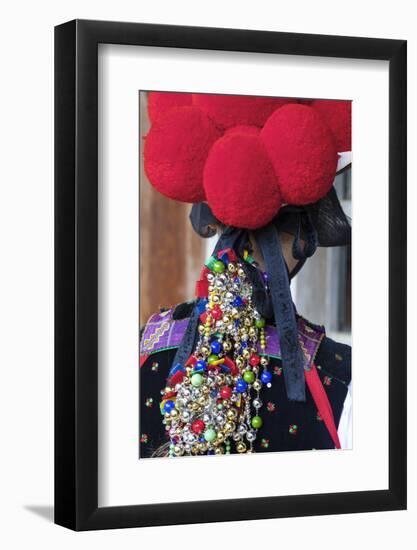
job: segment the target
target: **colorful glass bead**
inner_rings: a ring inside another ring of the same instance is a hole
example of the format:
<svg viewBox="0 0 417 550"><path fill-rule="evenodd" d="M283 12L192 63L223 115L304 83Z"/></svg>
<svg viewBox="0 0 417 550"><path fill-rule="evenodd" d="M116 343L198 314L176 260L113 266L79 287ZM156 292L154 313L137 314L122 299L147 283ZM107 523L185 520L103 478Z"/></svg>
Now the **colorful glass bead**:
<svg viewBox="0 0 417 550"><path fill-rule="evenodd" d="M261 417L259 416L254 416L251 421L251 424L253 428L258 429L262 427L263 423L263 421Z"/></svg>
<svg viewBox="0 0 417 550"><path fill-rule="evenodd" d="M207 367L207 363L203 360L198 360L200 361L197 361L194 367L194 371L197 372L205 371Z"/></svg>
<svg viewBox="0 0 417 550"><path fill-rule="evenodd" d="M265 384L267 384L271 382L272 378L272 374L268 371L266 371L266 370L262 372L261 377L261 381Z"/></svg>
<svg viewBox="0 0 417 550"><path fill-rule="evenodd" d="M221 343L217 341L213 341L211 344L211 349L212 353L218 355L222 350L222 345Z"/></svg>
<svg viewBox="0 0 417 550"><path fill-rule="evenodd" d="M289 433L292 435L296 435L298 428L299 427L295 424L291 424L289 427Z"/></svg>
<svg viewBox="0 0 417 550"><path fill-rule="evenodd" d="M260 357L256 354L252 354L249 361L250 365L255 367L255 366L259 365L260 361Z"/></svg>
<svg viewBox="0 0 417 550"><path fill-rule="evenodd" d="M200 386L203 382L203 377L201 374L197 373L196 373L192 375L191 380L191 384L195 387L196 387Z"/></svg>
<svg viewBox="0 0 417 550"><path fill-rule="evenodd" d="M229 399L232 395L232 389L228 386L223 386L220 390L220 396L224 399Z"/></svg>
<svg viewBox="0 0 417 550"><path fill-rule="evenodd" d="M210 428L207 428L204 433L204 437L205 441L209 442L213 442L215 440L217 435L214 429Z"/></svg>
<svg viewBox="0 0 417 550"><path fill-rule="evenodd" d="M255 375L253 371L249 370L248 370L244 372L243 377L244 381L248 383L248 384L252 384L253 383L255 379Z"/></svg>
<svg viewBox="0 0 417 550"><path fill-rule="evenodd" d="M219 361L219 359L218 355L212 354L208 357L207 363L209 364L207 365L211 365Z"/></svg>
<svg viewBox="0 0 417 550"><path fill-rule="evenodd" d="M214 305L212 309L211 308L210 313L214 320L219 320L222 318L223 314L222 310L221 309L218 305Z"/></svg>
<svg viewBox="0 0 417 550"><path fill-rule="evenodd" d="M236 391L240 393L242 393L246 391L248 387L248 385L246 381L242 379L239 379L236 383Z"/></svg>
<svg viewBox="0 0 417 550"><path fill-rule="evenodd" d="M236 296L233 301L232 304L233 307L238 308L242 306L243 305L243 301L241 297L240 296Z"/></svg>
<svg viewBox="0 0 417 550"><path fill-rule="evenodd" d="M225 270L225 265L222 261L218 260L217 260L213 263L212 270L216 273L223 273Z"/></svg>
<svg viewBox="0 0 417 550"><path fill-rule="evenodd" d="M260 329L260 328L264 328L266 323L265 319L261 318L259 319L257 319L255 323L256 327Z"/></svg>
<svg viewBox="0 0 417 550"><path fill-rule="evenodd" d="M164 409L165 413L171 413L171 411L175 408L175 404L174 401L170 400L167 400L164 405Z"/></svg>
<svg viewBox="0 0 417 550"><path fill-rule="evenodd" d="M199 434L203 432L205 428L205 424L203 420L199 419L197 419L192 423L191 428L193 432Z"/></svg>

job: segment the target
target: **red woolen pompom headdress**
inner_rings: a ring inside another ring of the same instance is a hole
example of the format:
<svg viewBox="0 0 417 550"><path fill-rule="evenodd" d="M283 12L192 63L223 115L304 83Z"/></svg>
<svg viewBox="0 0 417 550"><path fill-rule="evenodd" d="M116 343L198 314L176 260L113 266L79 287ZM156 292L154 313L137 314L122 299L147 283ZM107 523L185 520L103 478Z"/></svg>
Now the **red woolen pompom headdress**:
<svg viewBox="0 0 417 550"><path fill-rule="evenodd" d="M346 152L351 150L351 101L315 100L308 103L286 98L156 92L149 92L148 97L148 109L152 126L145 140L144 154L145 170L150 182L159 192L172 199L192 203L207 202L216 218L225 225L249 229L255 229L265 226L276 216L283 205L303 206L314 203L326 196L332 186L338 168L339 153L344 152L343 162L346 163Z"/></svg>

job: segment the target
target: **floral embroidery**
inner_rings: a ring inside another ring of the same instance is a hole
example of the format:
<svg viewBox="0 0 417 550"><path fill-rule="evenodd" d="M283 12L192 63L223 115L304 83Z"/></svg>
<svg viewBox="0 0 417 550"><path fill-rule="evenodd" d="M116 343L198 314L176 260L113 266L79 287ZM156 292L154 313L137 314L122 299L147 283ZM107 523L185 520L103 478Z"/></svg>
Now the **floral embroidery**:
<svg viewBox="0 0 417 550"><path fill-rule="evenodd" d="M281 376L282 372L282 367L276 366L274 368L274 374L278 376Z"/></svg>
<svg viewBox="0 0 417 550"><path fill-rule="evenodd" d="M145 406L149 408L151 408L153 405L153 398L151 397L149 398L147 398L145 402Z"/></svg>
<svg viewBox="0 0 417 550"><path fill-rule="evenodd" d="M296 435L298 430L298 426L295 424L291 424L289 427L289 433L292 435Z"/></svg>
<svg viewBox="0 0 417 550"><path fill-rule="evenodd" d="M149 439L149 436L146 434L142 434L140 438L140 443L146 443L144 444L148 443Z"/></svg>
<svg viewBox="0 0 417 550"><path fill-rule="evenodd" d="M270 412L274 412L276 409L276 407L274 403L272 402L268 402L267 405L267 410Z"/></svg>
<svg viewBox="0 0 417 550"><path fill-rule="evenodd" d="M151 370L154 372L158 372L159 364L158 362L153 362L151 366Z"/></svg>
<svg viewBox="0 0 417 550"><path fill-rule="evenodd" d="M323 384L327 386L330 386L331 384L332 379L328 376L326 375L323 380Z"/></svg>
<svg viewBox="0 0 417 550"><path fill-rule="evenodd" d="M269 446L269 439L262 438L260 443L262 448L268 448Z"/></svg>

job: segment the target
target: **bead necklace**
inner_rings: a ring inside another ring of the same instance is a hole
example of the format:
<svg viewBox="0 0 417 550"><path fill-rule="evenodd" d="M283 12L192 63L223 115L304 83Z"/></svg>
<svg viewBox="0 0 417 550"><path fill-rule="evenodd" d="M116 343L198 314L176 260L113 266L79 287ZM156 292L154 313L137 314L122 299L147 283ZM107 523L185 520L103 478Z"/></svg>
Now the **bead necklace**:
<svg viewBox="0 0 417 550"><path fill-rule="evenodd" d="M170 440L169 456L216 454L230 454L234 448L239 453L253 453L253 444L263 423L259 411L262 406L260 391L263 385L271 386L272 374L267 370L268 360L266 354L265 321L255 308L252 299L252 289L241 263L230 248L210 257L203 270L199 288L199 338L195 349L184 365L176 363L170 371L166 388L162 390L161 411L166 430ZM246 252L243 261L254 261Z"/></svg>

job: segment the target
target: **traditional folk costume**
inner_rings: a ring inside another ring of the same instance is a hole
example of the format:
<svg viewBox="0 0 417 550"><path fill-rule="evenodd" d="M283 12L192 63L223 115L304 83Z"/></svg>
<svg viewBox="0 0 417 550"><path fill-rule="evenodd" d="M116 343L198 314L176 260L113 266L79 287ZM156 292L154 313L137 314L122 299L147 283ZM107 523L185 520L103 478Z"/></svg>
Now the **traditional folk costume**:
<svg viewBox="0 0 417 550"><path fill-rule="evenodd" d="M148 107L152 126L145 142L144 157L146 173L153 186L168 198L193 203L190 218L194 229L203 237L214 236L213 226L222 227L222 233L196 284L196 300L154 314L141 331L140 352L140 456L177 456L339 448L346 446L340 430L348 425L351 371L351 351L349 346L337 343L326 336L324 327L315 325L298 315L291 297L290 280L319 246L337 246L350 244L350 225L340 206L333 184L336 173L350 161L350 102L317 100L307 101L273 98L195 94L150 93ZM281 249L280 232L294 235L292 253L298 263L293 271L289 272ZM252 257L251 240L255 240L264 260L264 273Z"/></svg>

